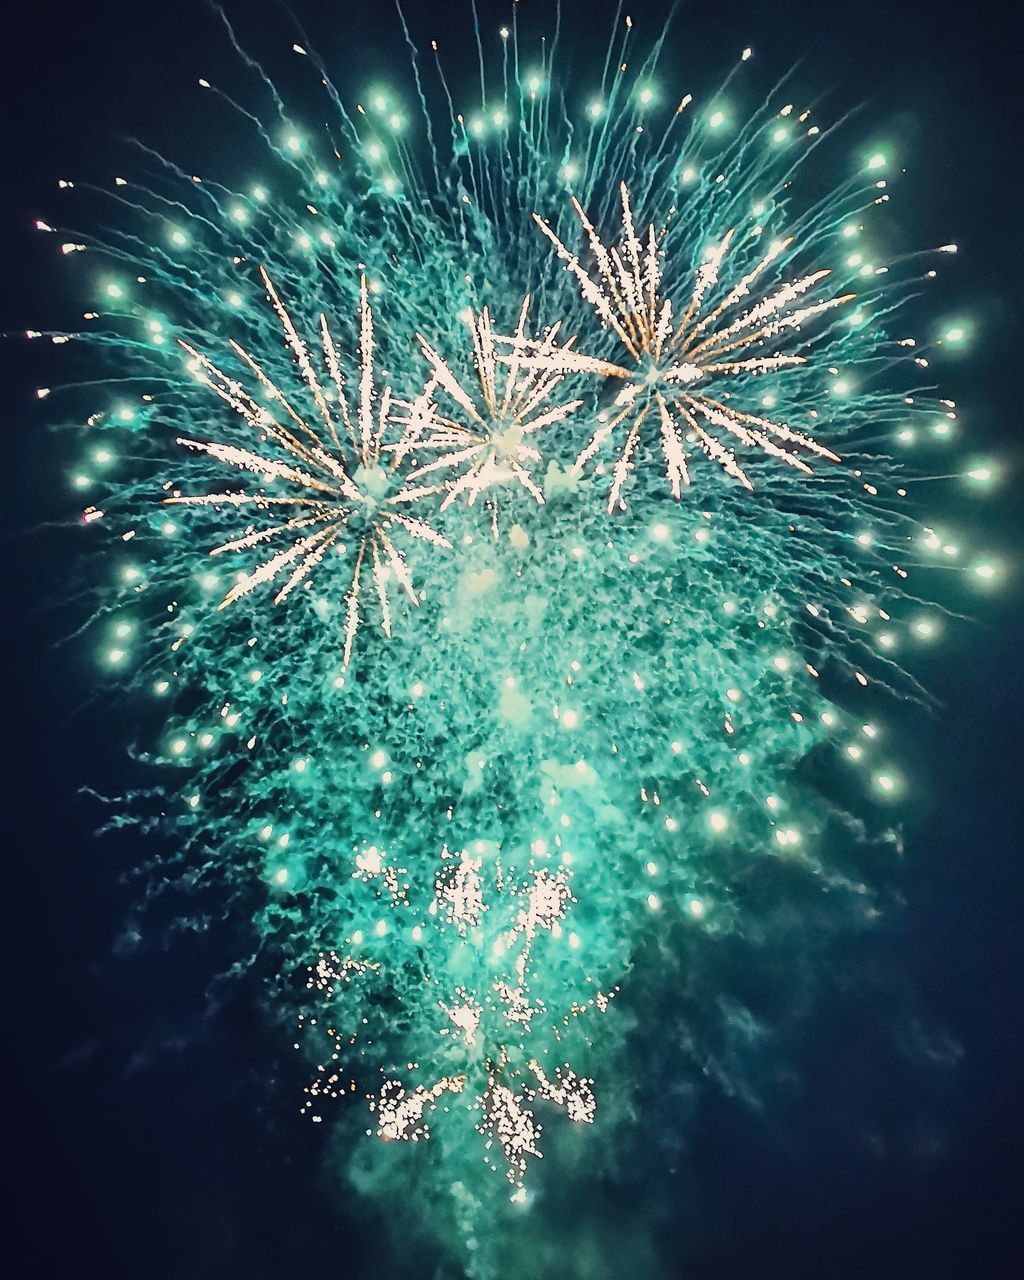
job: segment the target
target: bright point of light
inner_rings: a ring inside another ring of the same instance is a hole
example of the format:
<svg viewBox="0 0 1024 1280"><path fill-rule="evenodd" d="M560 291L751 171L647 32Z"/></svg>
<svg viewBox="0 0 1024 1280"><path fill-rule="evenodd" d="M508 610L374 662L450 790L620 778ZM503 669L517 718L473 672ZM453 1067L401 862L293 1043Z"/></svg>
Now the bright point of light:
<svg viewBox="0 0 1024 1280"><path fill-rule="evenodd" d="M979 463L965 473L967 478L976 483L983 486L987 486L994 482L997 478L997 473L996 469L992 464L986 463Z"/></svg>

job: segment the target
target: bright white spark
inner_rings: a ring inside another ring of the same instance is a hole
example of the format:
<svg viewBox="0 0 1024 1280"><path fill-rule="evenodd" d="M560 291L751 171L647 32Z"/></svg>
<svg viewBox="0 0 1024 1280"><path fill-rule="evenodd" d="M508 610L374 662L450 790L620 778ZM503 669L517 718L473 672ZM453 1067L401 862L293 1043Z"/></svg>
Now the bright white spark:
<svg viewBox="0 0 1024 1280"><path fill-rule="evenodd" d="M280 513L285 519L244 533L212 549L210 555L245 551L265 543L285 547L243 577L225 596L221 609L266 583L281 583L273 601L278 604L310 576L333 546L345 552L351 573L344 629L343 667L348 667L360 619L360 597L364 574L370 573L379 603L382 630L390 637L392 612L387 583L393 575L413 604L419 604L407 562L393 540L396 530L439 547L451 546L445 537L409 510L417 500L440 491L441 486L411 486L394 461L386 468L381 457L396 423L391 387L375 385L373 323L365 279L361 280L358 380L354 405L349 402L338 351L324 315L320 315L320 333L324 364L337 407L330 404L307 348L264 269L260 273L317 414L312 425L297 409L250 354L234 341L230 344L236 355L253 371L273 412L186 342L180 344L191 357L197 378L235 410L264 443L276 446L274 453L255 452L227 444L180 439L181 445L263 479L282 483L284 494L233 492L171 497L168 502Z"/></svg>
<svg viewBox="0 0 1024 1280"><path fill-rule="evenodd" d="M646 421L659 434L668 478L675 499L690 482L687 443L696 443L704 454L749 489L752 485L736 458L736 445L771 455L807 474L811 471L798 449L838 462L837 455L809 436L782 423L732 407L698 387L708 381L744 374L759 376L804 364L806 357L780 353L760 354L757 349L765 342L851 300L853 294L798 305L830 272L822 270L779 285L745 307L735 319L730 316L792 240L780 241L709 310L704 302L718 284L733 234L730 230L698 269L688 303L677 321L671 300L661 296L662 271L660 237L652 224L643 242L635 228L628 190L621 184L623 235L618 245L605 245L577 199L571 200L588 239L595 266L590 272L536 213L533 218L578 282L582 296L627 351L631 362L622 365L570 350L571 343L556 351L541 351L535 343L519 363L546 374L578 372L617 378L626 384L615 400L615 412L603 422L575 462L580 471L620 427L626 433L614 471L608 511L623 505L622 493Z"/></svg>

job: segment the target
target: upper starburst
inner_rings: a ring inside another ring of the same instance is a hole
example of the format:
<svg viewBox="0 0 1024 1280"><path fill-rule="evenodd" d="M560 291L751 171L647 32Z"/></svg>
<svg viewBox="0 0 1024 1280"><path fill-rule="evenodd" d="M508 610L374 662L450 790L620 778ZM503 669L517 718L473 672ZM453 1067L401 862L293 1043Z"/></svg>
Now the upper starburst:
<svg viewBox="0 0 1024 1280"><path fill-rule="evenodd" d="M738 311L765 273L793 241L779 241L709 310L704 302L718 284L734 233L729 231L698 268L687 305L677 319L671 299L662 296L662 237L651 224L644 240L637 234L627 187L621 184L622 236L618 245L605 245L576 198L571 201L587 236L594 263L589 271L537 214L533 218L578 281L582 297L617 338L629 357L621 364L564 348L552 353L534 349L522 361L538 371L584 372L617 378L626 384L616 398L614 408L576 459L576 469L582 468L621 425L627 433L613 471L609 511L622 504L622 493L645 421L655 422L673 495L679 499L682 485L690 483L687 443L693 443L749 489L751 482L736 457L737 446L767 453L802 471L810 471L798 449L838 462L837 455L813 438L782 423L733 407L706 390L715 380L743 374L763 375L806 363L803 356L759 349L764 343L849 300L852 295L800 302L831 273L821 269L772 288Z"/></svg>

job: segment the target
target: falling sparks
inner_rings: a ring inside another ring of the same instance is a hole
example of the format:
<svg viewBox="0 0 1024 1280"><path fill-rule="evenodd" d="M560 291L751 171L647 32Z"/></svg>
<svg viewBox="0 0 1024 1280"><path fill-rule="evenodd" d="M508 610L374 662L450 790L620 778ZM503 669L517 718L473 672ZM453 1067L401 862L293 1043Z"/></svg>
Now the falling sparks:
<svg viewBox="0 0 1024 1280"><path fill-rule="evenodd" d="M462 931L479 923L480 917L486 908L483 899L480 871L482 863L479 858L474 859L465 849L452 856L446 845L442 852L442 866L436 878L435 887L437 904L450 921Z"/></svg>
<svg viewBox="0 0 1024 1280"><path fill-rule="evenodd" d="M431 1106L446 1092L460 1093L465 1083L465 1077L448 1076L429 1087L419 1086L409 1090L396 1080L385 1081L377 1098L370 1103L371 1111L376 1114L378 1136L390 1141L405 1140L417 1141L429 1135L429 1127L423 1120L424 1111Z"/></svg>

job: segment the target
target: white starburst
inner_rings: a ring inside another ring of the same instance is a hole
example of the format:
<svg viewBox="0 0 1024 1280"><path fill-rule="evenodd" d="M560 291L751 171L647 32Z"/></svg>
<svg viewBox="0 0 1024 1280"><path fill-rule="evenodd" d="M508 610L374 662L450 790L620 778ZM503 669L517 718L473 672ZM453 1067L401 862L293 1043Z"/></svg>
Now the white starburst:
<svg viewBox="0 0 1024 1280"><path fill-rule="evenodd" d="M378 596L382 630L391 636L392 610L387 586L392 574L413 604L418 603L407 562L392 538L396 530L439 547L451 546L445 537L409 510L416 501L440 491L441 486L412 486L395 465L384 467L381 455L397 423L391 386L377 387L374 375L373 321L364 279L360 287L360 324L357 403L350 407L337 348L324 315L320 316L320 336L329 389L322 386L306 346L264 269L261 276L317 413L315 427L304 417L252 356L233 340L230 346L252 371L276 414L186 342L180 344L191 357L194 375L232 407L256 433L260 447L274 446L269 452L183 438L178 443L236 468L282 484L285 494L222 492L204 495L176 495L167 502L280 514L285 519L246 531L211 550L210 555L243 552L266 543L284 548L238 580L221 603L221 609L266 583L281 582L274 599L280 603L315 570L332 547L344 552L351 573L344 628L343 667L348 667L360 617L361 582L369 570Z"/></svg>
<svg viewBox="0 0 1024 1280"><path fill-rule="evenodd" d="M471 505L481 493L516 481L540 504L545 500L530 471L542 458L533 441L537 433L566 419L582 402L553 403L553 394L566 376L556 365L544 367L523 360L531 348L537 360L555 359L568 348L557 344L558 325L553 326L538 343L526 338L526 321L531 299L528 294L522 303L515 335L504 339L495 334L487 307L469 320L477 385L472 391L454 374L448 362L421 336L418 341L431 368L431 379L422 397L410 408L406 432L395 453L399 459L414 449L437 451L438 456L410 473L410 481L450 471L456 474L447 480L447 493L441 505L443 510L465 493ZM436 401L436 392L441 391L452 405L443 413ZM509 344L511 351L499 357L497 343Z"/></svg>
<svg viewBox="0 0 1024 1280"><path fill-rule="evenodd" d="M608 511L622 504L621 495L645 421L654 420L674 498L680 498L682 484L690 484L687 443L696 443L705 454L748 488L752 487L735 454L737 446L764 452L806 473L810 471L799 449L838 462L838 456L811 437L784 424L730 406L703 388L714 381L742 374L764 375L806 363L803 356L774 352L759 354L760 345L850 300L852 294L804 304L799 301L831 273L821 270L779 285L730 318L791 241L778 241L714 308L704 311L705 299L718 283L734 233L728 232L699 267L688 302L679 320L674 319L672 301L662 297L661 237L651 224L644 243L636 232L627 186L620 184L623 233L619 245L605 245L576 198L571 200L587 237L594 262L593 275L536 213L533 218L579 283L581 294L605 325L613 331L631 359L622 365L564 348L550 353L534 348L520 360L537 371L594 373L626 382L608 416L576 459L580 470L621 426L626 436L614 468Z"/></svg>

